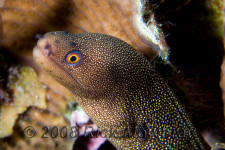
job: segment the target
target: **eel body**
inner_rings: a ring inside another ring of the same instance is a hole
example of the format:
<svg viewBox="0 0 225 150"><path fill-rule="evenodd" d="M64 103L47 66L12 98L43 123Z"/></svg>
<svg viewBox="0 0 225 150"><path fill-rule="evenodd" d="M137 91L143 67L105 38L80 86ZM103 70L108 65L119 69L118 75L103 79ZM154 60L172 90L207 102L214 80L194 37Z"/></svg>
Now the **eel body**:
<svg viewBox="0 0 225 150"><path fill-rule="evenodd" d="M94 33L74 34L68 32L58 31L45 34L39 41L33 52L34 59L41 67L67 88L72 91L77 101L80 105L99 128L100 130L117 149L164 149L201 150L210 148L202 139L191 122L183 107L178 100L175 95L166 82L159 75L144 56L126 43L112 36Z"/></svg>

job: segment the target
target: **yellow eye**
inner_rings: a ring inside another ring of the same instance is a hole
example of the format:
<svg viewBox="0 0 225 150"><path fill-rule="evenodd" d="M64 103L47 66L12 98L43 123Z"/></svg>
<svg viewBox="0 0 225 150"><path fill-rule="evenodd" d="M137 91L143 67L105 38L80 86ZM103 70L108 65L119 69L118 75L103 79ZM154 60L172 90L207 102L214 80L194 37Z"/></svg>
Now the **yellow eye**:
<svg viewBox="0 0 225 150"><path fill-rule="evenodd" d="M77 63L79 60L79 56L76 54L72 54L67 57L67 62L71 64Z"/></svg>
<svg viewBox="0 0 225 150"><path fill-rule="evenodd" d="M73 66L78 64L80 62L81 58L81 53L79 51L75 50L75 51L70 52L67 54L65 60L66 58L66 63L69 65L73 65Z"/></svg>

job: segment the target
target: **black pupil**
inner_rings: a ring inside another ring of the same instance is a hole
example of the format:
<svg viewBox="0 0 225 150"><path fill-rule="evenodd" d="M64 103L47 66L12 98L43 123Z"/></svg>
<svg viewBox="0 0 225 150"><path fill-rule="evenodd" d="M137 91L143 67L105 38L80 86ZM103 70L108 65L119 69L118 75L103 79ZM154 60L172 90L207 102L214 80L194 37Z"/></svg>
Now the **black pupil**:
<svg viewBox="0 0 225 150"><path fill-rule="evenodd" d="M72 56L70 59L72 62L76 60L76 56Z"/></svg>

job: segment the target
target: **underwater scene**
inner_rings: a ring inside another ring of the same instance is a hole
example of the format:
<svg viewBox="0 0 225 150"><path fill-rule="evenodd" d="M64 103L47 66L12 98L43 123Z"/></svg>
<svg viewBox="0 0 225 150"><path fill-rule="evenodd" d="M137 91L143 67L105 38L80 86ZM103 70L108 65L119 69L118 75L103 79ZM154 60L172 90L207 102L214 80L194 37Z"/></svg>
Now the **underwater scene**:
<svg viewBox="0 0 225 150"><path fill-rule="evenodd" d="M225 150L225 76L224 11L225 1L221 0L70 0L0 0L0 150Z"/></svg>

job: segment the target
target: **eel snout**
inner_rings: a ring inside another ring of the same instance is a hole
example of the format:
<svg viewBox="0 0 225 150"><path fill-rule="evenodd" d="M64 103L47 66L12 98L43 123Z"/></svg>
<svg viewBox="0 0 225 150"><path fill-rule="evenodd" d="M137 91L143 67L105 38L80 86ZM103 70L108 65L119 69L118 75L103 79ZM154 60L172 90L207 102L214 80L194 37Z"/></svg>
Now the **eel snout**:
<svg viewBox="0 0 225 150"><path fill-rule="evenodd" d="M54 54L56 50L56 45L55 43L54 36L48 35L45 34L44 36L40 37L40 39L38 41L36 46L34 47L33 52L33 57L36 63L44 67L44 68L48 68L51 67L49 63L51 62L49 61L52 61L53 52Z"/></svg>
<svg viewBox="0 0 225 150"><path fill-rule="evenodd" d="M34 50L36 49L40 51L41 51L42 54L46 56L51 56L51 54L52 54L54 50L54 46L52 41L50 37L48 36L44 36L38 40L37 45L34 49Z"/></svg>

